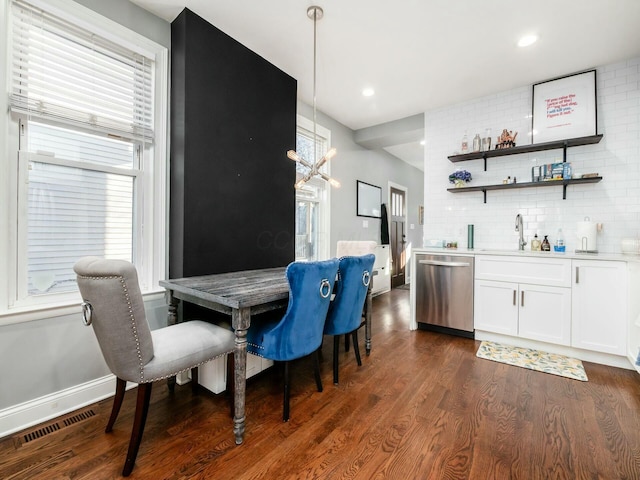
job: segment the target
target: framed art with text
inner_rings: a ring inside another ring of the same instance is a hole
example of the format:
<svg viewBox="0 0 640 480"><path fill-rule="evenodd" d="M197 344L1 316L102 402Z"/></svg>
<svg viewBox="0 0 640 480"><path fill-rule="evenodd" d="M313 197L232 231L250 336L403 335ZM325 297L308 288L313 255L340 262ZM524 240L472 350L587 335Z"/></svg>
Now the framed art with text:
<svg viewBox="0 0 640 480"><path fill-rule="evenodd" d="M597 135L596 92L596 70L592 70L538 83L533 85L532 134L532 143L535 144L565 139Z"/></svg>

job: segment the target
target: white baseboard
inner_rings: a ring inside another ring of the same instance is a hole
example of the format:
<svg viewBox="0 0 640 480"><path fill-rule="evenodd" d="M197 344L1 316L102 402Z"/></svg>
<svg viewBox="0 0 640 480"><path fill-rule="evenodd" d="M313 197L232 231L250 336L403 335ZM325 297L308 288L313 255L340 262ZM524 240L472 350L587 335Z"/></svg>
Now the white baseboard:
<svg viewBox="0 0 640 480"><path fill-rule="evenodd" d="M115 391L116 379L114 375L109 375L51 394L4 409L0 411L0 438L7 436L24 429L78 409L113 395ZM128 384L130 388L136 384Z"/></svg>

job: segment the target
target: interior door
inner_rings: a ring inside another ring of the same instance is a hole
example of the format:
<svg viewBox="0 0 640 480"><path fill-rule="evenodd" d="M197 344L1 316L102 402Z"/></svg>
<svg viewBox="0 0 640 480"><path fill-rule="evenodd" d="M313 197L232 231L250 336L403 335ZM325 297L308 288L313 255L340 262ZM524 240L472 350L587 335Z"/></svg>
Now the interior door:
<svg viewBox="0 0 640 480"><path fill-rule="evenodd" d="M390 235L391 263L391 288L395 288L405 284L406 257L405 248L406 243L405 222L405 192L401 190L391 187L390 191L391 195Z"/></svg>

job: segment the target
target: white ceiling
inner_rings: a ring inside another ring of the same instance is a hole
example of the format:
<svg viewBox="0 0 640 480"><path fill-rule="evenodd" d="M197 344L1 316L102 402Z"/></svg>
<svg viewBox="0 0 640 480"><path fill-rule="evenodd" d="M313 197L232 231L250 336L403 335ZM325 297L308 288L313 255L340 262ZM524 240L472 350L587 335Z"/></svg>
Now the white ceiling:
<svg viewBox="0 0 640 480"><path fill-rule="evenodd" d="M307 6L316 4L324 8L324 18L317 23L317 108L353 130L397 120L443 106L634 57L640 54L640 0L317 0L131 0L136 4L171 22L185 6L298 80L298 97L312 106L313 68L313 22L306 15ZM393 154L417 156L422 169L422 149L403 144L384 148ZM519 36L534 32L540 39L532 46L522 49L516 45ZM375 88L375 96L366 98L360 95L364 87Z"/></svg>

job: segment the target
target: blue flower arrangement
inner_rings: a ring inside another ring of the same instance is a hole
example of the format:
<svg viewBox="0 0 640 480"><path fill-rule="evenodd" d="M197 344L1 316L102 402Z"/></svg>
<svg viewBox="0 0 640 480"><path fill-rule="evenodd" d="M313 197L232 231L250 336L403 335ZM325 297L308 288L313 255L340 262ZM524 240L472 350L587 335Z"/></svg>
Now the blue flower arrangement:
<svg viewBox="0 0 640 480"><path fill-rule="evenodd" d="M471 173L465 170L456 170L456 171L449 175L449 182L452 183L470 182L472 179Z"/></svg>

